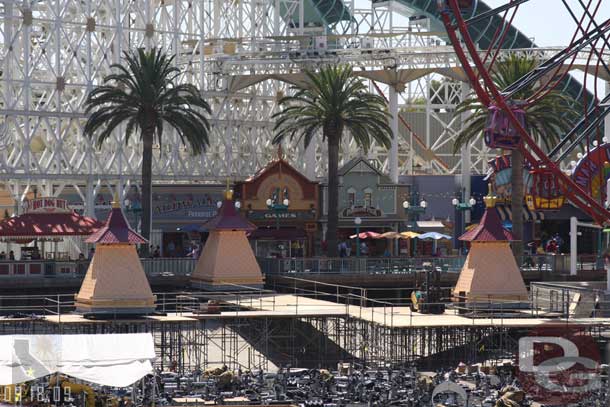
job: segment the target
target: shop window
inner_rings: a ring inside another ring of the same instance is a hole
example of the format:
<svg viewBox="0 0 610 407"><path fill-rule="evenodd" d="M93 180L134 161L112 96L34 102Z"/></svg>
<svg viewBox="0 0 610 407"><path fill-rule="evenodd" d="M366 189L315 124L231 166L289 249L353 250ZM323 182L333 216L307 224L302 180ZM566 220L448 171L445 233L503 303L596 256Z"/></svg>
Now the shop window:
<svg viewBox="0 0 610 407"><path fill-rule="evenodd" d="M355 206L356 200L355 196L356 197L355 191L353 188L349 188L347 193L348 203L348 207L352 207Z"/></svg>
<svg viewBox="0 0 610 407"><path fill-rule="evenodd" d="M372 207L372 190L371 190L367 188L367 189L364 190L364 206L367 207Z"/></svg>

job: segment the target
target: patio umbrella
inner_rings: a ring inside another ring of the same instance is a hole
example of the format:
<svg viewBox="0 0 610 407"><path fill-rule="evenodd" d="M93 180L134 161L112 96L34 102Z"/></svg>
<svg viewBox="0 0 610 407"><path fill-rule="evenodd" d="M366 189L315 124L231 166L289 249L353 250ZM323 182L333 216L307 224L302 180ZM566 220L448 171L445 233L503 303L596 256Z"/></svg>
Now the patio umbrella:
<svg viewBox="0 0 610 407"><path fill-rule="evenodd" d="M415 232L409 231L405 231L407 232L401 232L400 235L402 239L409 239L418 237L420 234Z"/></svg>
<svg viewBox="0 0 610 407"><path fill-rule="evenodd" d="M436 232L427 232L416 237L423 240L429 239L438 240L444 239L448 240L452 239L452 237L447 235Z"/></svg>
<svg viewBox="0 0 610 407"><path fill-rule="evenodd" d="M382 233L378 238L379 239L385 238L386 239L398 239L402 238L401 234L397 232L393 231L389 231L389 232Z"/></svg>
<svg viewBox="0 0 610 407"><path fill-rule="evenodd" d="M380 234L375 232L369 231L364 231L366 232L361 232L357 235L355 234L350 236L350 239L356 239L358 236L359 238L360 239L367 239L369 238L374 239L378 239L380 235Z"/></svg>

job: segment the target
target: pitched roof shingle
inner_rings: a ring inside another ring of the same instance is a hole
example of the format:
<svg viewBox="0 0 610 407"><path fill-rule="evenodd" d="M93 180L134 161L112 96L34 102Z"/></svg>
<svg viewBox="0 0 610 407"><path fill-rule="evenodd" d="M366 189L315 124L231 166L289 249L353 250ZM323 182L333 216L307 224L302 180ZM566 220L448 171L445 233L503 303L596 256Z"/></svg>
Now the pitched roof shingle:
<svg viewBox="0 0 610 407"><path fill-rule="evenodd" d="M146 239L131 229L119 205L114 205L104 226L102 227L86 239L86 243L111 244L136 244L147 243Z"/></svg>

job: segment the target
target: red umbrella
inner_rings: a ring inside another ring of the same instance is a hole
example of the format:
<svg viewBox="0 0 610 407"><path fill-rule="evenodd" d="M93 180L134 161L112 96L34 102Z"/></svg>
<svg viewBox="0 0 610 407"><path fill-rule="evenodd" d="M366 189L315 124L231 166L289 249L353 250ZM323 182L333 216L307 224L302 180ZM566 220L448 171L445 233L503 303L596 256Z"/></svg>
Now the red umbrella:
<svg viewBox="0 0 610 407"><path fill-rule="evenodd" d="M364 231L366 232L361 232L357 235L355 234L350 236L350 239L356 239L358 236L359 238L360 239L368 239L368 238L372 239L376 239L380 238L381 234L375 232L369 231Z"/></svg>

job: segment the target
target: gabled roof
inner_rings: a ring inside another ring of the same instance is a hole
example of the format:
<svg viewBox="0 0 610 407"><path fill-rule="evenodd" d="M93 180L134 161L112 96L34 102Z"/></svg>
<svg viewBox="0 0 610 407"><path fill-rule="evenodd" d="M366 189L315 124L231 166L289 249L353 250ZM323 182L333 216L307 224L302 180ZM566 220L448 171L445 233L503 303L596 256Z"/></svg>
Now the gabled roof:
<svg viewBox="0 0 610 407"><path fill-rule="evenodd" d="M458 240L465 241L487 242L498 241L514 241L515 239L512 233L503 227L499 216L495 207L488 207L479 223L476 227L460 236Z"/></svg>
<svg viewBox="0 0 610 407"><path fill-rule="evenodd" d="M280 172L284 172L288 173L292 176L300 179L304 182L313 184L317 184L317 181L312 181L299 171L291 165L284 159L281 157L269 162L265 167L264 167L255 174L244 181L245 184L252 183L269 173L273 173L273 172L277 167Z"/></svg>
<svg viewBox="0 0 610 407"><path fill-rule="evenodd" d="M373 172L382 177L386 177L388 176L376 168L364 157L359 156L350 160L343 165L338 171L338 176L343 176L351 171L355 167L360 163L361 163L367 167Z"/></svg>
<svg viewBox="0 0 610 407"><path fill-rule="evenodd" d="M217 215L202 225L209 230L220 230L243 231L252 231L256 229L256 226L247 220L239 214L235 207L235 202L231 199L224 199Z"/></svg>
<svg viewBox="0 0 610 407"><path fill-rule="evenodd" d="M147 240L131 229L119 205L113 202L113 207L104 226L99 229L88 238L86 240L87 243L107 244L139 244L146 243Z"/></svg>

